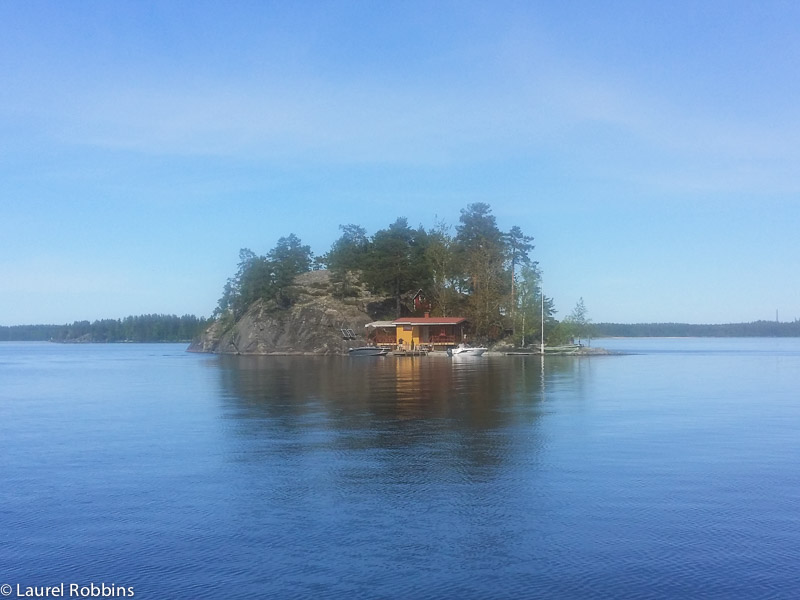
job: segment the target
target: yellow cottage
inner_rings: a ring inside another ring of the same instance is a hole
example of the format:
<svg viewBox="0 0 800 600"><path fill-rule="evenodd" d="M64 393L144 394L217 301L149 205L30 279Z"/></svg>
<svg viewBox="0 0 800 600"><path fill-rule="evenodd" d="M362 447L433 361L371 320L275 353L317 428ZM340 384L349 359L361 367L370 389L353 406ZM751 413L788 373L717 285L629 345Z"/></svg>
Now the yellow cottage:
<svg viewBox="0 0 800 600"><path fill-rule="evenodd" d="M413 350L411 349L445 350L456 346L464 340L464 327L467 320L463 317L412 317L402 318L391 322L395 329L397 349Z"/></svg>

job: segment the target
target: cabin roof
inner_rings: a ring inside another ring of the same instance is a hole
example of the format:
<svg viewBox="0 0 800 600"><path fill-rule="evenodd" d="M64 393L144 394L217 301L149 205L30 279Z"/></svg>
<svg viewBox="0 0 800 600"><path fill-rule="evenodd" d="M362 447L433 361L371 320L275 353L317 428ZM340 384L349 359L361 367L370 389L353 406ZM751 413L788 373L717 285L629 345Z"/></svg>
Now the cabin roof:
<svg viewBox="0 0 800 600"><path fill-rule="evenodd" d="M374 328L387 328L385 327L391 328L396 326L392 321L375 321L365 324L365 328L373 327Z"/></svg>
<svg viewBox="0 0 800 600"><path fill-rule="evenodd" d="M392 322L393 325L457 325L466 322L466 318L462 317L408 317L399 319Z"/></svg>

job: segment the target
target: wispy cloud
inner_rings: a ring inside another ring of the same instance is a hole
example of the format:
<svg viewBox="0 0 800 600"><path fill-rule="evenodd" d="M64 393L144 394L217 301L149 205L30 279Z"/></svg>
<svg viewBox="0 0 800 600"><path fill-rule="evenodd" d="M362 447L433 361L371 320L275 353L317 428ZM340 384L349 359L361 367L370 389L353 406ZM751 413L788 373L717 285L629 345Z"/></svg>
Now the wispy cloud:
<svg viewBox="0 0 800 600"><path fill-rule="evenodd" d="M419 78L395 80L367 70L340 77L327 76L313 60L294 70L238 71L228 77L204 77L203 70L125 74L105 72L99 79L59 77L51 91L27 80L19 97L7 89L0 102L3 121L25 124L28 143L83 145L114 151L129 151L154 155L209 156L291 163L381 163L440 166L537 155L571 167L569 171L681 192L748 189L781 193L800 190L800 181L792 168L798 158L797 115L785 115L782 121L733 119L728 112L700 97L694 107L646 88L646 83L612 69L596 70L559 55L562 49L530 32L512 29L507 35L472 46L446 49Z"/></svg>

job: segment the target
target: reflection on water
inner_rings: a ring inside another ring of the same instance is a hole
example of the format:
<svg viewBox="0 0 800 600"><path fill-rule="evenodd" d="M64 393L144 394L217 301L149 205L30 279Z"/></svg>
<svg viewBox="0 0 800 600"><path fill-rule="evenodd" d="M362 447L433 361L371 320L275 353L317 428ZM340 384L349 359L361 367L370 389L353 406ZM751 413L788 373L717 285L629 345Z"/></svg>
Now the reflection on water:
<svg viewBox="0 0 800 600"><path fill-rule="evenodd" d="M540 360L497 360L486 357L456 361L442 357L408 357L399 359L376 357L343 358L251 357L222 357L220 373L227 416L236 420L241 434L274 440L276 436L304 433L306 437L295 437L297 450L308 452L331 447L338 452L348 450L413 449L415 463L423 449L449 456L448 461L486 466L500 462L508 451L509 439L496 432L518 424L522 414L531 430L543 409L543 373ZM568 369L571 363L552 366L556 371ZM395 453L385 455L407 461L407 456ZM316 444L308 443L311 432Z"/></svg>
<svg viewBox="0 0 800 600"><path fill-rule="evenodd" d="M478 430L495 428L506 424L508 419L504 409L511 407L533 407L545 398L545 377L556 381L570 379L591 368L587 361L549 357L545 370L540 357L486 357L457 360L441 357L361 357L357 358L339 357L311 358L259 356L220 356L220 373L223 395L246 413L253 410L253 416L278 417L322 410L332 418L371 416L376 419L408 420L419 419L448 419Z"/></svg>

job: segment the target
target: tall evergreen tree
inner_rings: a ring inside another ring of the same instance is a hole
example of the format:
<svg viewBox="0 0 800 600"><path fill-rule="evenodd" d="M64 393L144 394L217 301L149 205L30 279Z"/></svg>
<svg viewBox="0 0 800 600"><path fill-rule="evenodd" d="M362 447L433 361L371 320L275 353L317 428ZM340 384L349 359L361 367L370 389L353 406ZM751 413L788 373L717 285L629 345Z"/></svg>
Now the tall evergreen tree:
<svg viewBox="0 0 800 600"><path fill-rule="evenodd" d="M301 240L293 233L288 236L280 238L275 247L269 252L268 257L272 273L271 289L270 290L272 298L281 306L287 306L292 303L293 299L288 292L288 288L293 282L296 276L311 269L312 257L310 246L302 244Z"/></svg>
<svg viewBox="0 0 800 600"><path fill-rule="evenodd" d="M475 203L462 210L456 236L457 252L461 268L466 278L465 283L469 295L467 316L479 338L489 339L498 338L503 329L501 309L506 296L505 257L505 247L502 234L488 204L482 203Z"/></svg>
<svg viewBox="0 0 800 600"><path fill-rule="evenodd" d="M427 241L424 229L413 230L408 225L407 218L399 218L386 229L378 231L373 237L366 269L364 274L367 282L373 290L387 293L395 299L396 313L397 317L401 316L401 296L415 287L423 287L429 280L429 270L424 258L424 251Z"/></svg>
<svg viewBox="0 0 800 600"><path fill-rule="evenodd" d="M338 226L342 232L341 237L335 241L331 249L324 258L330 274L331 280L338 295L345 296L350 294L353 276L355 272L364 270L370 246L365 229L359 225L350 224Z"/></svg>
<svg viewBox="0 0 800 600"><path fill-rule="evenodd" d="M273 300L280 306L288 306L292 301L288 289L296 275L311 270L312 254L309 246L303 244L295 234L279 239L275 247L265 256L256 255L252 250L246 248L240 249L237 273L227 281L215 312L217 316L229 315L235 320L242 316L252 303L259 299Z"/></svg>
<svg viewBox="0 0 800 600"><path fill-rule="evenodd" d="M531 266L532 262L529 255L534 247L531 243L534 238L523 234L522 230L517 226L513 226L509 232L504 235L510 267L510 271L511 275L510 280L510 301L512 322L515 331L516 321L514 317L517 303L515 298L516 276L516 269L517 265Z"/></svg>

